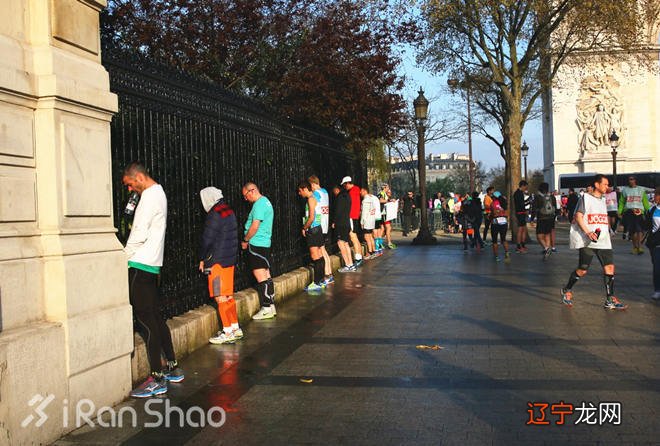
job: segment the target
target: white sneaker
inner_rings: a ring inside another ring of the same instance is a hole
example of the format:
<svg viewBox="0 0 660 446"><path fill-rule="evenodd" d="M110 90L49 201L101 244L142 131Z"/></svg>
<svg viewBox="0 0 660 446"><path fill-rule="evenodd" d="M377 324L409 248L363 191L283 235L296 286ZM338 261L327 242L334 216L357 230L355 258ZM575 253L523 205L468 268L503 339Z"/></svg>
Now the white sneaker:
<svg viewBox="0 0 660 446"><path fill-rule="evenodd" d="M271 319L276 316L276 312L274 309L272 305L270 306L272 307L261 307L261 309L254 315L252 317L253 320L260 320Z"/></svg>
<svg viewBox="0 0 660 446"><path fill-rule="evenodd" d="M242 339L244 336L243 332L241 328L238 328L234 330L232 332L235 339Z"/></svg>
<svg viewBox="0 0 660 446"><path fill-rule="evenodd" d="M233 332L227 333L223 331L219 331L216 336L210 338L209 341L212 344L224 344L233 343L237 340L236 339Z"/></svg>

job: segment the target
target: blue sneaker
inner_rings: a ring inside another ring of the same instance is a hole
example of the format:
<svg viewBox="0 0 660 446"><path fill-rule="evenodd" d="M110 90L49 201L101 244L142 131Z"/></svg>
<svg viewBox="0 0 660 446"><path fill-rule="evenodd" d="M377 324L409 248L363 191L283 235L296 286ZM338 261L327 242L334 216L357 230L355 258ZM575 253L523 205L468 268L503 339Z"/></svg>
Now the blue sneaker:
<svg viewBox="0 0 660 446"><path fill-rule="evenodd" d="M335 282L334 277L332 274L324 279L323 284L326 285L326 286Z"/></svg>
<svg viewBox="0 0 660 446"><path fill-rule="evenodd" d="M362 257L361 259L357 260L357 258L355 262L354 261L354 266L357 268L361 266L363 262L363 261Z"/></svg>
<svg viewBox="0 0 660 446"><path fill-rule="evenodd" d="M145 382L133 390L130 394L131 397L140 398L147 398L167 393L168 389L167 386L167 382L165 378L155 378L154 376L150 376Z"/></svg>
<svg viewBox="0 0 660 446"><path fill-rule="evenodd" d="M326 286L322 284L318 284L314 282L310 283L305 289L306 292L317 292L322 291L325 287Z"/></svg>
<svg viewBox="0 0 660 446"><path fill-rule="evenodd" d="M624 310L628 308L628 306L619 301L616 297L612 296L605 301L604 306L605 309L620 310Z"/></svg>
<svg viewBox="0 0 660 446"><path fill-rule="evenodd" d="M182 369L178 367L177 361L168 361L168 362L162 373L167 382L178 383L182 382L185 377L184 373Z"/></svg>

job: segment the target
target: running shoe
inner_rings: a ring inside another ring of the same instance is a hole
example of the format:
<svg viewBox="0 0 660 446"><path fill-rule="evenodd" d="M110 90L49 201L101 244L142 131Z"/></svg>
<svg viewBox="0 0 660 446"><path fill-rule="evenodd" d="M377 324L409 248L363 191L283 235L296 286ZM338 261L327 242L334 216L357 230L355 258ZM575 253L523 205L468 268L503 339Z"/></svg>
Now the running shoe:
<svg viewBox="0 0 660 446"><path fill-rule="evenodd" d="M552 250L550 248L546 248L548 249L544 250L543 257L543 261L545 261L549 258L552 253Z"/></svg>
<svg viewBox="0 0 660 446"><path fill-rule="evenodd" d="M244 334L241 328L240 327L235 329L232 331L234 338L237 340L242 339L244 336Z"/></svg>
<svg viewBox="0 0 660 446"><path fill-rule="evenodd" d="M556 247L552 247L551 250L553 253L556 253L557 251Z"/></svg>
<svg viewBox="0 0 660 446"><path fill-rule="evenodd" d="M310 283L305 289L306 292L318 292L322 291L325 287L326 286L322 284L318 284L314 282Z"/></svg>
<svg viewBox="0 0 660 446"><path fill-rule="evenodd" d="M348 266L340 267L338 270L338 272L343 273L352 272L356 271L355 265L352 265Z"/></svg>
<svg viewBox="0 0 660 446"><path fill-rule="evenodd" d="M634 247L633 247L631 251L631 254L635 255L638 254L638 249Z"/></svg>
<svg viewBox="0 0 660 446"><path fill-rule="evenodd" d="M261 320L272 319L276 314L274 310L274 308L269 307L261 307L261 309L254 315L252 317L253 320Z"/></svg>
<svg viewBox="0 0 660 446"><path fill-rule="evenodd" d="M335 276L331 275L329 276L328 276L324 279L323 284L326 285L326 286L335 282L334 277Z"/></svg>
<svg viewBox="0 0 660 446"><path fill-rule="evenodd" d="M494 258L495 262L500 262L501 260L499 256L495 256Z"/></svg>
<svg viewBox="0 0 660 446"><path fill-rule="evenodd" d="M135 389L131 391L130 396L137 398L147 398L155 396L164 394L168 391L166 378L162 377L158 377L150 376L148 379Z"/></svg>
<svg viewBox="0 0 660 446"><path fill-rule="evenodd" d="M651 295L651 299L656 300L660 300L660 291L656 291Z"/></svg>
<svg viewBox="0 0 660 446"><path fill-rule="evenodd" d="M623 233L622 234L622 239L625 240L627 239L627 236L625 232Z"/></svg>
<svg viewBox="0 0 660 446"><path fill-rule="evenodd" d="M361 259L356 259L354 265L357 268L361 266L363 262L363 258L359 258Z"/></svg>
<svg viewBox="0 0 660 446"><path fill-rule="evenodd" d="M573 305L573 301L572 298L573 296L572 291L562 288L560 291L562 298L562 303L570 307L574 306Z"/></svg>
<svg viewBox="0 0 660 446"><path fill-rule="evenodd" d="M506 252L505 253L504 259L505 263L510 263L511 259L510 254L508 251Z"/></svg>
<svg viewBox="0 0 660 446"><path fill-rule="evenodd" d="M235 343L236 339L234 332L227 333L223 331L219 331L216 336L210 338L209 341L212 344L218 345L223 344L231 344Z"/></svg>
<svg viewBox="0 0 660 446"><path fill-rule="evenodd" d="M617 310L624 310L628 308L628 306L619 301L616 297L612 296L606 300L604 304L604 308L606 309Z"/></svg>
<svg viewBox="0 0 660 446"><path fill-rule="evenodd" d="M397 249L397 248L396 244L392 243L390 243L386 246L390 249Z"/></svg>
<svg viewBox="0 0 660 446"><path fill-rule="evenodd" d="M177 361L168 361L167 365L163 371L163 375L167 382L178 383L183 381L185 377L183 370L179 367Z"/></svg>
<svg viewBox="0 0 660 446"><path fill-rule="evenodd" d="M639 247L641 248L638 248L637 253L639 255L645 254L643 253L645 252L643 248Z"/></svg>

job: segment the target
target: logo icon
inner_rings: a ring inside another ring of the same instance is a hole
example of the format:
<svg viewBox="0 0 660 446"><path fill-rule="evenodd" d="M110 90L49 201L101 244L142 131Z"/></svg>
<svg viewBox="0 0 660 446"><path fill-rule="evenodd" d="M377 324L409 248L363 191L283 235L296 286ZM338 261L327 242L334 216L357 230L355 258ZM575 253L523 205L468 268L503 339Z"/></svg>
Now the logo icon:
<svg viewBox="0 0 660 446"><path fill-rule="evenodd" d="M48 419L48 415L43 412L46 408L52 401L56 396L52 394L46 395L48 396L44 398L41 394L37 394L32 397L28 403L29 406L32 407L39 402L39 405L33 410L39 417L35 424L36 427L39 427L45 423ZM29 414L22 422L20 426L24 428L28 426L35 418L34 414Z"/></svg>

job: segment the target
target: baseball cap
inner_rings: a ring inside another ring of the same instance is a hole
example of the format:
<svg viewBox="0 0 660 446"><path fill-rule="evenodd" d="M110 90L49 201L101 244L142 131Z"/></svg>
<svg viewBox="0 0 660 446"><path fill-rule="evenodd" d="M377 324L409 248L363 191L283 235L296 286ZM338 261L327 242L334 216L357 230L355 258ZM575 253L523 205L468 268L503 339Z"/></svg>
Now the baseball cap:
<svg viewBox="0 0 660 446"><path fill-rule="evenodd" d="M497 191L493 193L493 196L497 198L501 197L501 193L498 191Z"/></svg>
<svg viewBox="0 0 660 446"><path fill-rule="evenodd" d="M350 176L346 176L342 179L341 183L342 185L346 183L352 183L352 178Z"/></svg>

